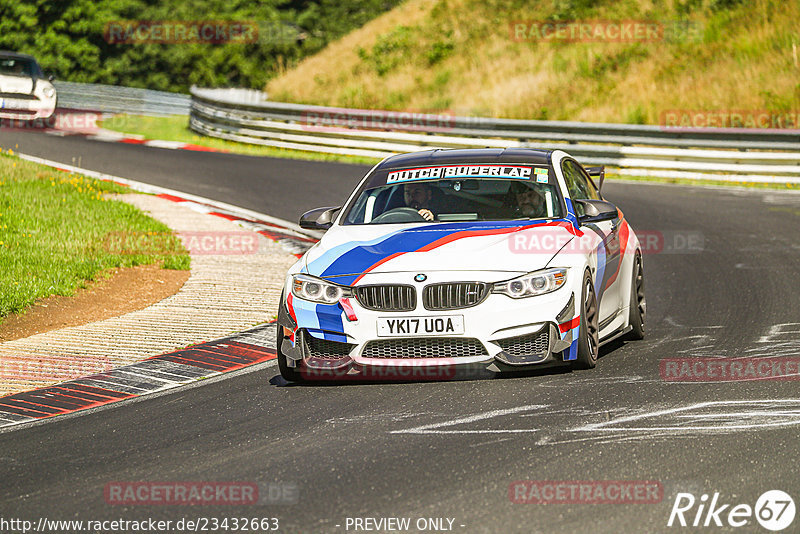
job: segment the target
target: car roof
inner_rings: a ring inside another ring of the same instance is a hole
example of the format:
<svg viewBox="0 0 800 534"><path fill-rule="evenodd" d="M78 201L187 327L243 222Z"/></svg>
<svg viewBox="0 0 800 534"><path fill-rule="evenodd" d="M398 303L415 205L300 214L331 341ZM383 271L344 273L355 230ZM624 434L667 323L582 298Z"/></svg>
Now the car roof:
<svg viewBox="0 0 800 534"><path fill-rule="evenodd" d="M506 163L523 163L537 165L549 165L552 150L537 150L525 148L508 148L504 149L484 148L482 149L440 149L402 154L387 158L376 167L374 171L380 171L420 166L430 166L447 165L463 163L470 163L474 164L481 163L491 164Z"/></svg>
<svg viewBox="0 0 800 534"><path fill-rule="evenodd" d="M396 171L433 167L487 165L516 166L521 164L528 166L549 166L553 150L537 150L525 148L483 148L479 149L439 149L401 154L389 157L380 163L369 173L359 189L364 190L387 185L388 176ZM437 179L414 178L413 181L435 180Z"/></svg>
<svg viewBox="0 0 800 534"><path fill-rule="evenodd" d="M13 58L18 59L25 59L29 60L36 61L34 57L30 55L26 54L9 51L4 50L0 50L0 56Z"/></svg>

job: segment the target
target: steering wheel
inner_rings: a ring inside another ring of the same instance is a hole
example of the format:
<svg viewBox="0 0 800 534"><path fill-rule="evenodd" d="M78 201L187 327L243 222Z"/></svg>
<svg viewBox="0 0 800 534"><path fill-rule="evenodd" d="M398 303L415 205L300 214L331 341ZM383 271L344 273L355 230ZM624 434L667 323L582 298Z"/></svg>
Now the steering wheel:
<svg viewBox="0 0 800 534"><path fill-rule="evenodd" d="M416 209L409 207L398 207L383 213L372 220L371 223L393 223L416 222L425 222L426 220Z"/></svg>

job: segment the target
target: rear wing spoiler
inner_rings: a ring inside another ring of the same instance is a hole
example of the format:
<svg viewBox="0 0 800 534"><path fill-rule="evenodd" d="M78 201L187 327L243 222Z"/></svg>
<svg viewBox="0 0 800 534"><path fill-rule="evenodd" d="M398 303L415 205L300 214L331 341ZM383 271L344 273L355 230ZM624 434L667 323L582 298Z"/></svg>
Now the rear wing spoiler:
<svg viewBox="0 0 800 534"><path fill-rule="evenodd" d="M585 167L585 169L589 175L596 183L598 190L601 190L602 188L605 175L605 166L595 166L593 167Z"/></svg>

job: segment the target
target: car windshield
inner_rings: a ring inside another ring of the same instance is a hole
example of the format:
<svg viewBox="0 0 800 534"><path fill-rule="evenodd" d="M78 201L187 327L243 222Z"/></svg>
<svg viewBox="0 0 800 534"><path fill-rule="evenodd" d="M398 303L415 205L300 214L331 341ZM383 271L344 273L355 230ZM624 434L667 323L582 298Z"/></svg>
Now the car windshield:
<svg viewBox="0 0 800 534"><path fill-rule="evenodd" d="M29 59L4 56L6 57L0 57L0 75L8 75L26 77L41 77L40 70L35 62Z"/></svg>
<svg viewBox="0 0 800 534"><path fill-rule="evenodd" d="M434 221L449 222L557 218L562 217L562 209L555 185L548 183L515 179L466 179L456 180L411 181L364 189L352 204L344 219L344 224L374 224Z"/></svg>

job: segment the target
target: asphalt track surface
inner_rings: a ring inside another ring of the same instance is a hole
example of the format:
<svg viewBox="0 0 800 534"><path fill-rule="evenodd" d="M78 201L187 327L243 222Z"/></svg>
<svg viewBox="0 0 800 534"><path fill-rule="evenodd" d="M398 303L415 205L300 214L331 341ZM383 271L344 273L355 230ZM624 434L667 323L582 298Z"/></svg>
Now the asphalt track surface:
<svg viewBox="0 0 800 534"><path fill-rule="evenodd" d="M703 234L702 253L652 253L644 257L648 304L648 329L645 341L607 345L595 370L574 372L541 372L503 379L287 387L272 365L191 388L0 434L0 517L30 519L171 519L206 517L278 517L283 532L347 532L347 517L403 517L452 519L455 532L665 532L676 493L719 494L719 504L754 504L763 491L778 489L800 498L800 471L797 460L800 414L800 394L795 380L667 382L660 375L660 361L669 358L733 358L800 357L800 235L800 195L609 182L605 197L621 206L635 230ZM292 220L307 208L340 203L367 167L149 148L35 134L0 132L0 147L18 145L21 152L80 166L209 197ZM243 481L297 485L298 504L234 506L119 506L104 502L105 484L120 481ZM517 504L509 499L509 485L518 480L557 481L647 480L660 482L664 498L657 504ZM751 516L745 527L726 531L765 532ZM800 517L785 532L799 532ZM692 523L697 504L684 515Z"/></svg>

